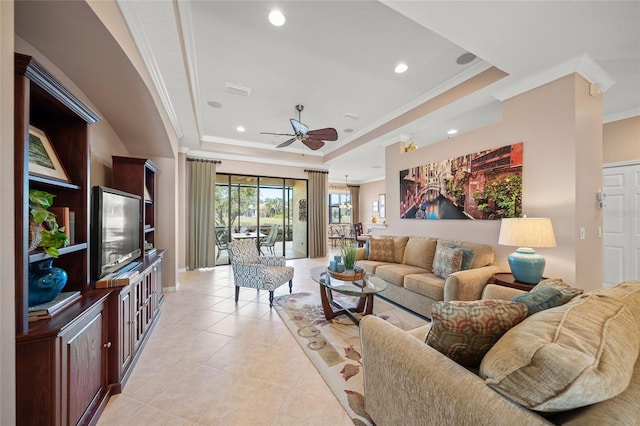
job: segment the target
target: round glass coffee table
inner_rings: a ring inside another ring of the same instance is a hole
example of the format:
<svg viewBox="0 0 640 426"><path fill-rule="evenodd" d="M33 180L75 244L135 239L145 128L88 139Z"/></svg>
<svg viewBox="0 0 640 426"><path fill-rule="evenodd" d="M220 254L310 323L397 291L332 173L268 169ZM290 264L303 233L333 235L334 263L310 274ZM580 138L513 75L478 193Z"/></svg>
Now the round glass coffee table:
<svg viewBox="0 0 640 426"><path fill-rule="evenodd" d="M346 315L358 325L360 321L355 314L370 315L373 311L374 295L385 290L387 286L384 280L374 276L366 275L364 278L352 281L341 279L332 278L326 270L320 273L319 281L320 285L320 292L325 319L330 320L340 315ZM334 291L341 294L358 298L357 305L350 307L346 307L332 297Z"/></svg>

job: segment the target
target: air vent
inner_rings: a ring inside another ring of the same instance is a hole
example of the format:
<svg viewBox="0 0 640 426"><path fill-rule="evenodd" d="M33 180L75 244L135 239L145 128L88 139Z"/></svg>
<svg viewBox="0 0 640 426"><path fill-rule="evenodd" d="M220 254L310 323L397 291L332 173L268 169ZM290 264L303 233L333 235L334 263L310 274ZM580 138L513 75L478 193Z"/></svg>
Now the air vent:
<svg viewBox="0 0 640 426"><path fill-rule="evenodd" d="M345 113L342 117L342 118L351 120L355 120L359 119L359 116L355 114L351 113Z"/></svg>
<svg viewBox="0 0 640 426"><path fill-rule="evenodd" d="M249 96L251 92L251 89L246 87L229 83L225 83L225 91L231 93L240 95L245 96Z"/></svg>

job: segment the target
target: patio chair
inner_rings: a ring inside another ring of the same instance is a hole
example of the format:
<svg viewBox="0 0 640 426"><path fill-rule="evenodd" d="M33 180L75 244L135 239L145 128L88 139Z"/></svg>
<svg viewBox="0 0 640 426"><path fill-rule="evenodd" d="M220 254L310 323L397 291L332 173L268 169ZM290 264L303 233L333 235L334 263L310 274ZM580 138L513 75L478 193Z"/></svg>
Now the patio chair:
<svg viewBox="0 0 640 426"><path fill-rule="evenodd" d="M236 240L228 243L228 252L234 276L235 290L235 301L238 303L240 287L246 287L269 291L269 306L272 307L274 290L289 281L289 293L292 293L292 281L294 273L294 268L286 265L284 256L260 256L254 240Z"/></svg>
<svg viewBox="0 0 640 426"><path fill-rule="evenodd" d="M228 244L226 236L226 231L225 233L224 231L219 234L217 231L215 234L215 242L217 247L216 262L220 256L221 252L224 250L228 250ZM221 240L221 235L225 236L224 241Z"/></svg>
<svg viewBox="0 0 640 426"><path fill-rule="evenodd" d="M273 256L274 254L274 246L277 241L278 237L279 225L275 224L271 226L271 228L268 234L264 239L260 241L260 252L262 252L262 247L267 247L270 251Z"/></svg>

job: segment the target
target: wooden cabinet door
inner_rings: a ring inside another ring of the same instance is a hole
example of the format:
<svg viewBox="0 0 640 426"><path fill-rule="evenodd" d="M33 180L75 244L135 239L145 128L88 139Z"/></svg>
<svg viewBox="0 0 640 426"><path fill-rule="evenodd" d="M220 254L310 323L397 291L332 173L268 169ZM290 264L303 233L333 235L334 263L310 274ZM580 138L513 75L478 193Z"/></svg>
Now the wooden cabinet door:
<svg viewBox="0 0 640 426"><path fill-rule="evenodd" d="M162 260L160 260L153 266L152 275L152 300L151 298L153 317L157 314L159 309L160 301L162 294Z"/></svg>
<svg viewBox="0 0 640 426"><path fill-rule="evenodd" d="M81 317L78 322L60 335L62 352L61 361L61 381L63 406L61 412L62 419L61 424L75 425L82 420L84 414L90 412L93 405L99 402L101 393L106 392L107 380L107 371L106 364L107 358L106 349L110 346L110 342L106 342L107 331L106 327L107 323L104 317L104 305L102 304Z"/></svg>
<svg viewBox="0 0 640 426"><path fill-rule="evenodd" d="M133 310L135 309L135 305L134 301L135 297L131 290L131 286L126 286L121 291L119 295L119 321L118 325L119 329L118 337L119 341L118 355L118 359L121 373L124 372L129 365L131 361L133 353L133 326L134 322L133 317Z"/></svg>
<svg viewBox="0 0 640 426"><path fill-rule="evenodd" d="M150 273L150 267L140 275L139 280L132 284L132 289L135 293L135 307L134 318L135 330L133 338L134 345L133 352L135 353L145 336L146 331L150 321L148 314L149 307L150 287L149 279Z"/></svg>

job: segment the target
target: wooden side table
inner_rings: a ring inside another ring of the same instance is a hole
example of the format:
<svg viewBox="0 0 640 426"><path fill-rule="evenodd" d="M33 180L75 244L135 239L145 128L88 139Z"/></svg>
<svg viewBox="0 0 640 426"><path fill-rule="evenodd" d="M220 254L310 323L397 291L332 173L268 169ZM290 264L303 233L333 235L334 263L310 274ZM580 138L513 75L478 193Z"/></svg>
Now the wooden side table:
<svg viewBox="0 0 640 426"><path fill-rule="evenodd" d="M530 291L535 285L521 282L515 279L512 273L503 272L499 273L493 274L491 279L490 279L489 283L503 286L517 289L526 291ZM546 279L544 276L542 279Z"/></svg>

